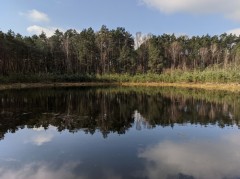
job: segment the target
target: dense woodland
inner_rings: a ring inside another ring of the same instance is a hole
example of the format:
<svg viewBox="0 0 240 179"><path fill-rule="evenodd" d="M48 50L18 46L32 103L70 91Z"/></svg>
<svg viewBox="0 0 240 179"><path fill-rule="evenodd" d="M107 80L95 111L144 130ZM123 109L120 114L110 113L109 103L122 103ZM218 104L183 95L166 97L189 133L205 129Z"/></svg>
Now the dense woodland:
<svg viewBox="0 0 240 179"><path fill-rule="evenodd" d="M8 76L12 74L81 74L79 75L129 74L133 75L136 74L155 73L159 74L165 71L171 71L176 69L191 70L202 70L208 67L217 66L222 69L232 66L237 66L240 62L240 37L233 35L223 34L219 36L194 36L190 37L184 36L179 36L164 34L159 36L151 35L142 39L141 43L137 40L128 32L123 28L118 28L110 30L106 26L102 26L100 30L96 32L91 28L85 29L80 32L71 29L64 32L57 30L53 36L47 37L44 31L40 36L34 35L31 37L25 37L10 30L6 33L0 32L0 76ZM136 40L138 44L136 47Z"/></svg>

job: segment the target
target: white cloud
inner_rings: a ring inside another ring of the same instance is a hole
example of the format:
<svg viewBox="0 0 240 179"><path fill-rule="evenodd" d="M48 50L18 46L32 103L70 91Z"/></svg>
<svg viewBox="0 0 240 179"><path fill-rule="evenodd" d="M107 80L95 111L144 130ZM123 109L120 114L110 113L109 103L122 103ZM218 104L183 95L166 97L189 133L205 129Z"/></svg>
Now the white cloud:
<svg viewBox="0 0 240 179"><path fill-rule="evenodd" d="M16 169L16 168L9 169L9 167L0 167L0 178L3 179L40 179L44 178L59 179L67 179L65 178L72 179L76 179L78 178L83 179L87 177L82 176L78 176L78 175L74 173L74 170L81 164L77 162L69 162L57 168L54 168L50 165L47 163L34 163L23 165L22 165L20 169Z"/></svg>
<svg viewBox="0 0 240 179"><path fill-rule="evenodd" d="M25 139L24 143L31 143L35 145L40 146L44 144L52 141L54 137L55 132L55 128L51 127L46 131L42 127L40 128L33 128L34 132L31 136L31 137Z"/></svg>
<svg viewBox="0 0 240 179"><path fill-rule="evenodd" d="M47 37L49 37L53 35L58 28L60 31L64 31L63 29L54 27L44 27L36 25L31 25L33 26L29 26L27 29L27 32L31 34L34 34L39 35L43 32L46 33Z"/></svg>
<svg viewBox="0 0 240 179"><path fill-rule="evenodd" d="M81 170L83 165L81 161L72 161L70 162L66 162L63 164L54 163L48 162L34 162L25 164L20 162L18 164L12 165L1 166L1 163L0 166L0 178L3 179L44 179L42 178L51 179L87 179L94 178L90 176L92 175L91 174L86 175L84 171L85 170ZM108 168L103 170L102 169L102 174L97 178L114 179L123 179L120 175Z"/></svg>
<svg viewBox="0 0 240 179"><path fill-rule="evenodd" d="M238 36L240 35L240 28L235 28L237 29L233 29L226 32L228 34L234 34Z"/></svg>
<svg viewBox="0 0 240 179"><path fill-rule="evenodd" d="M34 22L49 22L50 20L47 14L46 14L35 9L31 10L27 11L29 12L24 13L20 13L20 15L24 15L25 16L30 20Z"/></svg>
<svg viewBox="0 0 240 179"><path fill-rule="evenodd" d="M239 168L240 164L240 138L239 134L231 134L224 136L218 140L214 140L210 141L202 140L178 142L166 141L147 149L139 154L139 157L145 159L147 162L145 171L145 175L149 178L166 178L170 176L177 176L180 174L184 174L188 176L192 176L198 178L213 178L217 179L224 178L234 178L240 176L240 172Z"/></svg>
<svg viewBox="0 0 240 179"><path fill-rule="evenodd" d="M40 135L33 137L31 142L36 145L39 146L43 145L45 143L51 142L53 138L53 135L49 134L40 134Z"/></svg>
<svg viewBox="0 0 240 179"><path fill-rule="evenodd" d="M166 14L180 13L201 14L221 14L225 17L236 21L240 21L240 0L139 0L143 3L150 7L155 8Z"/></svg>
<svg viewBox="0 0 240 179"><path fill-rule="evenodd" d="M44 131L46 130L42 127L38 127L40 128L33 128L34 131L40 131L38 132L43 131Z"/></svg>

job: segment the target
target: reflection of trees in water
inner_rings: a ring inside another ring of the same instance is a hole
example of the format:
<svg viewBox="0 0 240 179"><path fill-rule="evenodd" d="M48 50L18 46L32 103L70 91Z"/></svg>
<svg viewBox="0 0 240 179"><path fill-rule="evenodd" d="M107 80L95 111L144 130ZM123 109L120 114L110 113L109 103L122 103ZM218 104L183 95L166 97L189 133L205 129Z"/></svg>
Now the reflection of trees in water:
<svg viewBox="0 0 240 179"><path fill-rule="evenodd" d="M103 91L97 92L82 90L45 90L43 91L37 90L34 95L30 90L29 93L18 91L23 94L13 93L9 93L1 96L0 107L0 117L1 115L0 124L0 128L4 133L8 131L10 132L14 132L19 129L19 127L25 125L30 128L38 127L42 126L47 129L49 125L56 126L60 132L66 129L74 133L76 130L81 129L88 133L92 134L97 130L101 131L105 138L109 132L116 132L120 134L125 133L126 130L131 127L133 122L131 106L131 99L129 99L128 95L122 94L113 94Z"/></svg>
<svg viewBox="0 0 240 179"><path fill-rule="evenodd" d="M149 129L152 128L152 125L150 124L149 123L137 110L135 110L133 116L135 125L137 130L142 130L140 129L145 128Z"/></svg>
<svg viewBox="0 0 240 179"><path fill-rule="evenodd" d="M238 124L238 117L233 115L234 107L225 103L221 104L212 102L209 102L202 100L190 98L176 97L172 96L168 97L162 97L159 95L154 95L144 99L146 100L142 103L146 104L138 111L152 124L166 126L173 125L176 123L182 124L183 123L199 124L204 125L213 124L217 124L221 127L224 127L226 125L231 125Z"/></svg>
<svg viewBox="0 0 240 179"><path fill-rule="evenodd" d="M149 128L159 125L164 126L172 126L176 123L182 124L187 123L206 125L211 124L217 124L222 127L229 125L238 124L238 110L236 109L239 105L235 100L232 106L224 102L222 103L211 102L199 99L194 99L190 97L186 98L182 95L177 95L157 93L151 94L131 91L125 92L116 90L102 89L68 89L52 89L44 90L38 89L32 90L6 91L0 94L0 137L3 138L6 132L14 132L19 129L26 127L31 128L42 127L47 128L51 125L57 127L59 131L68 130L71 132L75 132L80 129L88 133L92 134L97 130L101 131L105 138L111 132L116 132L120 134L125 133L134 123L139 131L142 127Z"/></svg>

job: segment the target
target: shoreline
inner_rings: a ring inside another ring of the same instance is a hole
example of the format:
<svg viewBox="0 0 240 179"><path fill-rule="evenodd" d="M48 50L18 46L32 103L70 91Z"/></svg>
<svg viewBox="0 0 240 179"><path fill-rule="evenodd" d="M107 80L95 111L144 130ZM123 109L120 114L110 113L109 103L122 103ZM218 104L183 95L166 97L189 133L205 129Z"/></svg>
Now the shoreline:
<svg viewBox="0 0 240 179"><path fill-rule="evenodd" d="M199 89L208 90L225 91L236 92L240 92L240 84L238 83L168 83L162 82L156 83L158 82L140 83L133 83L129 82L131 83L122 83L122 86L138 86L155 87L172 87L190 89Z"/></svg>
<svg viewBox="0 0 240 179"><path fill-rule="evenodd" d="M4 84L0 84L0 90L18 89L38 88L43 88L60 87L80 87L84 86L88 87L95 86L117 86L120 84L116 83L109 83L91 82L82 82L72 83L63 82L59 83L20 83Z"/></svg>
<svg viewBox="0 0 240 179"><path fill-rule="evenodd" d="M137 83L132 82L114 83L107 82L103 83L99 82L78 82L76 83L22 83L4 84L0 84L0 90L17 89L37 88L52 87L77 87L86 86L84 87L90 86L88 87L95 86L122 86L135 87L139 86L144 87L172 87L190 89L188 88L195 89L213 90L220 91L240 92L240 84L238 83L173 83L155 82Z"/></svg>

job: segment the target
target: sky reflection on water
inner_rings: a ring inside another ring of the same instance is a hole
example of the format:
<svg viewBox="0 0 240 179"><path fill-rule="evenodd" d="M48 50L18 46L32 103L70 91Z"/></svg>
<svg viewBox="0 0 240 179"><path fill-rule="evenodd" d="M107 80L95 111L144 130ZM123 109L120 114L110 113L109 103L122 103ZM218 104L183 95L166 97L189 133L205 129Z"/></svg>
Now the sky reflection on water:
<svg viewBox="0 0 240 179"><path fill-rule="evenodd" d="M155 101L142 103L137 100L145 101L145 94L131 93L132 94L113 93L81 91L77 92L69 90L65 93L61 92L59 97L53 93L42 95L43 105L34 102L39 98L26 96L28 102L24 105L19 105L22 98L12 97L12 104L18 108L11 108L8 102L1 102L0 129L4 137L0 141L0 179L38 179L47 178L51 179L100 178L149 178L153 179L162 178L170 179L179 178L214 178L218 179L225 178L240 178L240 131L237 124L228 125L238 120L238 111L229 104L208 103L204 101L194 100L181 102L181 98L170 98L163 96L148 96L148 100L159 99ZM91 105L80 105L74 101L65 100L69 94L77 96L82 104L87 104L85 100L94 99ZM123 101L113 106L108 105L116 102L115 99ZM191 115L195 117L195 123L189 122ZM87 99L78 97L85 94L89 95ZM234 115L234 119L227 116L230 112ZM98 106L102 105L102 109L96 109L92 106ZM77 113L73 104L79 105ZM172 114L167 112L174 112L175 118L171 118ZM200 114L197 108L201 104ZM148 110L143 110L144 104ZM10 95L3 100L10 99ZM55 104L57 100L61 105ZM120 109L118 104L123 104ZM44 105L48 103L48 108ZM68 113L64 110L68 108Z"/></svg>

